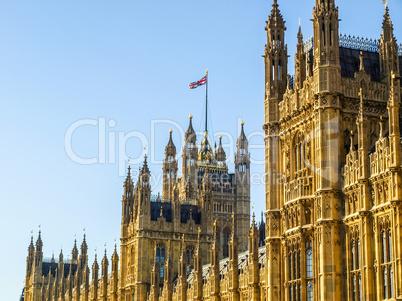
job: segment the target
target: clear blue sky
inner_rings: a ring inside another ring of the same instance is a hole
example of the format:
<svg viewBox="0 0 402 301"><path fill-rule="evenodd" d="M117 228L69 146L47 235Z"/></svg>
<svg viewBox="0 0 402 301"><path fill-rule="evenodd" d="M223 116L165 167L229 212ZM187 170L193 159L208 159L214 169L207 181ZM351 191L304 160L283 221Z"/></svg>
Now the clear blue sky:
<svg viewBox="0 0 402 301"><path fill-rule="evenodd" d="M264 68L262 56L266 40L265 23L273 1L211 1L126 1L91 0L51 1L1 0L0 13L0 162L1 177L0 194L1 201L0 300L16 300L21 292L25 273L25 262L32 229L36 240L39 225L41 225L45 256L58 255L62 245L65 257L71 254L75 232L80 245L85 227L89 249L89 259L92 264L96 247L102 255L105 242L110 256L115 238L120 236L121 195L124 176L119 175L118 152L123 150L117 142L106 151L104 160L97 164L85 165L74 162L65 151L65 135L71 124L83 119L110 122L105 128L107 144L115 136L130 134L136 137L128 140L126 149L136 171L144 145L138 137L147 140L148 150L154 153L154 161L150 168L156 176L160 175L164 147L168 140L168 130L172 125L175 144L180 149L180 128L169 123L175 122L186 130L190 111L194 116L195 130L201 130L205 91L203 87L190 91L187 83L200 79L208 67L210 71L209 93L212 133L227 132L236 140L240 120L244 118L246 134L253 134L250 143L256 147L263 145L262 133L264 85ZM381 0L338 1L340 8L340 32L379 39L384 7ZM287 23L286 39L289 51L289 72L293 75L293 62L299 18L306 38L312 35L311 15L315 1L279 0L280 8ZM98 155L98 127L86 125L73 132L72 147L75 153L87 159ZM263 164L253 164L252 171L257 179L252 188L252 203L256 204L257 217L264 208L264 186L257 180L264 171ZM397 38L402 39L401 1L390 0L389 6ZM250 149L253 159L262 162L264 155L262 149ZM152 123L156 140L150 143ZM155 194L161 189L158 183L153 190ZM116 151L116 159L112 161L113 153L109 149ZM225 136L224 144L231 141Z"/></svg>

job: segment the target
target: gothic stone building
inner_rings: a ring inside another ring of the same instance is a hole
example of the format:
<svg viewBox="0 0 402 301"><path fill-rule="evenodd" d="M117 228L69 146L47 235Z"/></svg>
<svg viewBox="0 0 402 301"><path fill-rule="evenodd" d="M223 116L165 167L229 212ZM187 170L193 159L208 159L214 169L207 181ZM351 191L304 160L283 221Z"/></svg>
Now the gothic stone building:
<svg viewBox="0 0 402 301"><path fill-rule="evenodd" d="M79 258L76 246L73 251L74 263L70 264L42 262L40 238L35 249L32 241L29 251L25 292L27 300L94 300L149 300L153 301L188 300L271 300L294 301L331 300L402 300L402 188L400 116L401 89L400 74L402 59L394 35L388 7L385 12L380 39L376 42L339 35L339 18L335 0L317 0L313 12L314 38L304 43L301 28L298 33L294 77L287 76L287 47L285 43L285 22L275 0L266 26L267 42L265 49L265 109L266 177L265 246L259 245L260 233L253 218L246 243L242 223L236 222L238 206L234 208L233 222L214 223L211 217L204 226L203 215L214 212L213 200L221 198L214 190L212 175L225 167L208 167L209 146L205 140L197 157L203 180L193 180L191 188L187 188L195 171L191 166L196 160L195 142L185 149L183 179L176 180L176 162L169 159L169 143L164 171L171 172L165 181L162 199L153 210L148 199L150 189L141 177L134 192L130 177L126 182L123 209L120 270L116 251L112 258L112 272L108 276L107 257L102 262L102 277L98 276L98 264L94 261L91 284L84 242ZM228 258L222 258L224 228L230 224L231 230L228 245ZM196 190L199 194L189 206L198 209L182 215L182 200L189 200ZM168 221L169 216L184 218L185 223ZM193 259L189 261L188 245L194 245ZM197 214L201 213L201 225L197 226ZM168 242L159 234L164 228ZM148 174L145 163L142 174ZM244 169L237 165L237 172ZM142 202L144 206L134 207Z"/></svg>

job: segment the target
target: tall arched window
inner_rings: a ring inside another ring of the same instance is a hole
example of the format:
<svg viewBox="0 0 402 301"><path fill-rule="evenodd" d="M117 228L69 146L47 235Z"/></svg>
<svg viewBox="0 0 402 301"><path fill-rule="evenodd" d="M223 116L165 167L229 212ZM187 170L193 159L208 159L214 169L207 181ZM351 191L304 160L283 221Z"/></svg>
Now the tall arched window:
<svg viewBox="0 0 402 301"><path fill-rule="evenodd" d="M158 244L156 250L156 262L160 263L160 276L161 282L164 278L164 271L165 253L165 248L164 244Z"/></svg>

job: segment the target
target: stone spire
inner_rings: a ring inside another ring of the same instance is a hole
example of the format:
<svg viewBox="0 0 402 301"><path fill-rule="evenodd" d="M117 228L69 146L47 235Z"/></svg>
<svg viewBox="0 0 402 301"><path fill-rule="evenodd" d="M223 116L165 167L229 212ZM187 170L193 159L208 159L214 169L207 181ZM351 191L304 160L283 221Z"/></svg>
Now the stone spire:
<svg viewBox="0 0 402 301"><path fill-rule="evenodd" d="M173 198L173 192L174 184L176 183L178 167L178 164L176 160L176 148L173 142L172 135L173 132L171 128L169 131L170 136L168 143L165 149L165 159L163 163L163 189L162 191L163 201L171 202Z"/></svg>
<svg viewBox="0 0 402 301"><path fill-rule="evenodd" d="M385 11L382 28L382 33L380 39L379 49L380 57L380 67L381 81L386 82L389 88L391 80L390 78L391 70L398 77L400 74L399 66L398 47L395 37L394 38L393 25L390 17L388 5L386 6Z"/></svg>
<svg viewBox="0 0 402 301"><path fill-rule="evenodd" d="M304 81L305 81L306 77L306 56L310 55L308 54L304 54L304 49L303 36L301 26L299 23L299 29L297 37L298 39L297 50L295 56L295 84L294 88L297 89L302 89Z"/></svg>
<svg viewBox="0 0 402 301"><path fill-rule="evenodd" d="M72 250L72 259L73 263L77 263L78 257L78 253L77 242L75 238L74 242L74 246Z"/></svg>

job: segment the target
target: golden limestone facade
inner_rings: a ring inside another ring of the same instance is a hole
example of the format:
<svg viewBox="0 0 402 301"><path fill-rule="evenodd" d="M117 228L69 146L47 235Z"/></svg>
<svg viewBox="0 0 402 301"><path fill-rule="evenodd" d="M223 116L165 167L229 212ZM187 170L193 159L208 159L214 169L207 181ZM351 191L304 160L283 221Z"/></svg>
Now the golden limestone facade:
<svg viewBox="0 0 402 301"><path fill-rule="evenodd" d="M124 185L120 255L113 254L110 269L106 253L99 268L97 259L89 271L85 238L79 255L75 244L70 262L64 262L62 253L58 261L43 261L41 237L35 247L32 240L28 250L25 297L29 301L161 301L208 300L212 301L269 300L293 301L332 300L402 300L402 188L400 114L401 91L400 72L402 57L394 35L388 7L385 12L380 40L372 42L340 35L338 10L334 0L317 0L313 12L314 38L306 43L299 28L294 77L288 76L285 21L275 0L266 25L267 41L264 54L265 68L265 130L266 198L265 222L258 228L253 214L250 228L250 164L247 141L243 129L237 143L236 172L228 175L225 155L221 145L213 150L206 135L198 150L191 122L185 138L182 177L177 177L176 149L171 136L165 151L163 194L153 203L150 199L149 171L145 160L136 186L131 180L130 170Z"/></svg>

